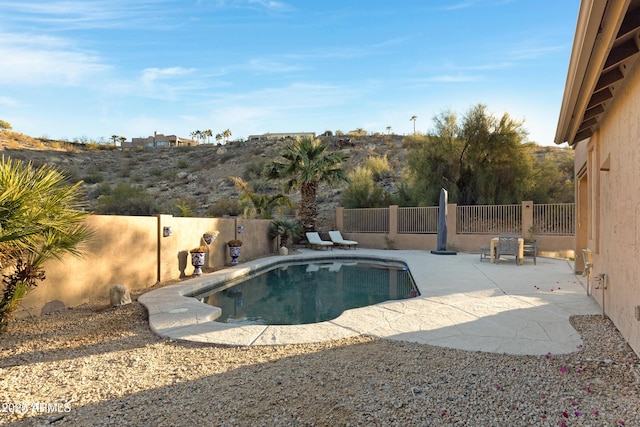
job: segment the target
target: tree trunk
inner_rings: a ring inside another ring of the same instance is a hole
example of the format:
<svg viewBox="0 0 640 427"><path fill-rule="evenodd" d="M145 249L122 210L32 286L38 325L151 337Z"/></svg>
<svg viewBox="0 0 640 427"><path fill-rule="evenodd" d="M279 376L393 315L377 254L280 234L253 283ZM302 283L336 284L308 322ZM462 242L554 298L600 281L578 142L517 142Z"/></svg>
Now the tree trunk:
<svg viewBox="0 0 640 427"><path fill-rule="evenodd" d="M318 184L314 182L312 183L306 183L302 185L300 189L301 193L301 201L300 214L301 224L305 232L314 231L315 229L317 217L317 205L316 196Z"/></svg>

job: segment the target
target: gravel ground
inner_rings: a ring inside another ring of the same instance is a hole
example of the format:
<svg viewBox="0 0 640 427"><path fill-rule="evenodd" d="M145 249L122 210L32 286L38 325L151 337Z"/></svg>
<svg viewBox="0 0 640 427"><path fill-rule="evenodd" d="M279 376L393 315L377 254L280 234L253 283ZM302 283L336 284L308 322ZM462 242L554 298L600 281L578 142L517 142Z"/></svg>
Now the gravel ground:
<svg viewBox="0 0 640 427"><path fill-rule="evenodd" d="M111 309L104 304L86 305L39 318L16 320L0 340L0 424L25 426L56 425L91 426L312 426L640 426L640 361L610 322L598 316L578 316L571 320L586 342L571 355L516 356L464 351L361 337L318 344L241 348L172 341L159 338L148 329L146 310L138 303Z"/></svg>

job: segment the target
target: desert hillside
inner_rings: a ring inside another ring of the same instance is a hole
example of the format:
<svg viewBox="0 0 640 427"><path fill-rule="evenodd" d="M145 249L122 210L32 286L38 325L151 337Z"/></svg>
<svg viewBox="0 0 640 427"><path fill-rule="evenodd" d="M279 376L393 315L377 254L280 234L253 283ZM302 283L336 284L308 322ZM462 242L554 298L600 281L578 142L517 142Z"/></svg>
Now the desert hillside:
<svg viewBox="0 0 640 427"><path fill-rule="evenodd" d="M212 205L226 198L234 199L239 195L228 176L241 176L254 185L254 191L269 193L281 190L275 185L256 178L256 173L262 166L276 158L284 146L286 140L239 142L231 142L225 145L207 144L193 147L125 149L36 138L10 131L1 131L0 136L0 147L3 155L40 165L46 163L66 171L75 180L84 180L88 206L95 207L97 188L107 185L115 186L121 181L143 186L157 201L164 213L179 215L180 211L175 205L182 203L188 205L193 216L208 216ZM393 190L398 183L405 160L405 151L402 147L402 136L396 135L364 136L347 145L338 144L338 140L345 137L320 137L330 145L330 150L342 150L350 156L345 167L349 171L361 163L369 156L387 156L393 171L382 184L389 190ZM340 203L342 186L334 187L324 185L320 188L318 199L320 211L318 229L325 229L334 226L335 209ZM299 199L294 192L290 197L294 203Z"/></svg>

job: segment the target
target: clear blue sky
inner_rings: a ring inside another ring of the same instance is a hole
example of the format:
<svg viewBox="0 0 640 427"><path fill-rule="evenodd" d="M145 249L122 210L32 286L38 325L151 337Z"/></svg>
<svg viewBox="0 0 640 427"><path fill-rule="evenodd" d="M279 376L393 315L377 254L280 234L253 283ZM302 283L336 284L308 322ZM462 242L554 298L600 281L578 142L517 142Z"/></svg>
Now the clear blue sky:
<svg viewBox="0 0 640 427"><path fill-rule="evenodd" d="M186 1L158 0L70 0L64 1L0 0L0 118L10 123L15 131L37 137L109 139L114 133L130 138L152 135L154 131L188 137L192 131L210 129L215 134L230 128L233 139L261 133L364 129L371 132L413 133L413 115L417 132L430 132L434 116L447 109L462 115L472 106L482 102L497 117L507 112L516 119L523 119L531 141L552 146L563 92L580 0L281 0L208 0Z"/></svg>

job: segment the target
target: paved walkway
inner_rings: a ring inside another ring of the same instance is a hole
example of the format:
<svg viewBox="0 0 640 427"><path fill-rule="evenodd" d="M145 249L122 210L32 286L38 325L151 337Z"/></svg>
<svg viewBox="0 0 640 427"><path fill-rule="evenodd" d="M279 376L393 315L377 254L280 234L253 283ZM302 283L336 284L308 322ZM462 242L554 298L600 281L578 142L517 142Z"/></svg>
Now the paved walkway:
<svg viewBox="0 0 640 427"><path fill-rule="evenodd" d="M586 293L583 278L572 273L572 262L538 257L536 266L528 257L523 266L516 266L512 258L496 265L480 259L479 255L460 253L454 256L433 255L429 251L403 250L392 251L359 249L352 251L336 249L332 251L300 250L301 254L263 258L151 291L138 298L148 310L151 329L161 336L176 339L241 346L256 345L274 345L317 342L348 337L361 334L394 340L400 340L473 351L534 355L571 353L582 343L579 333L569 324L569 316L580 314L601 314L600 308ZM412 299L388 302L347 311L334 320L314 324L285 326L265 325L239 326L212 321L219 315L219 309L183 296L248 272L253 269L282 261L312 257L337 257L354 255L406 262L422 295Z"/></svg>

